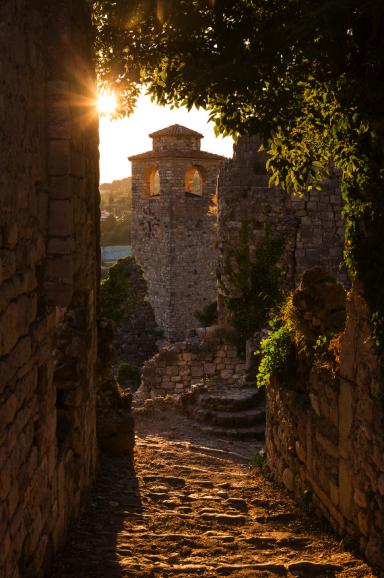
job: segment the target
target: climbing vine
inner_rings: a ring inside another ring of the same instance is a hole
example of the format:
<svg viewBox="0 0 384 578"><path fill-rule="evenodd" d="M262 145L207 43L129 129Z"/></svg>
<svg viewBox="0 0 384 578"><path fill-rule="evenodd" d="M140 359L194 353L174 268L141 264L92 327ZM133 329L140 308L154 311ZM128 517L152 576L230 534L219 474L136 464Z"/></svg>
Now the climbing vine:
<svg viewBox="0 0 384 578"><path fill-rule="evenodd" d="M272 237L270 228L266 229L265 236L257 245L254 257L250 256L249 231L249 223L243 222L241 231L239 246L231 251L227 256L224 271L230 282L230 289L220 279L220 285L226 308L230 315L231 322L237 331L239 351L244 351L246 340L252 336L255 332L265 327L271 310L281 301L282 295L280 279L281 272L277 264L283 252L283 240Z"/></svg>

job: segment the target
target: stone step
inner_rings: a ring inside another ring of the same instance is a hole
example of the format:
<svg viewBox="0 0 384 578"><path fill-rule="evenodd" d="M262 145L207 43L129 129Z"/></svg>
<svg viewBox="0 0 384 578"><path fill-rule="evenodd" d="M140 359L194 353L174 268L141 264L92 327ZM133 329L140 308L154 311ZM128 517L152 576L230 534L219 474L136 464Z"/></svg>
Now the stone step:
<svg viewBox="0 0 384 578"><path fill-rule="evenodd" d="M203 432L207 434L213 435L217 437L226 438L232 438L240 440L255 439L255 440L264 441L265 437L265 425L261 424L250 427L240 428L225 428L217 426L199 424L199 429Z"/></svg>
<svg viewBox="0 0 384 578"><path fill-rule="evenodd" d="M265 425L265 410L262 408L256 408L246 411L240 411L236 412L232 411L215 411L198 407L193 413L193 417L199 421L213 425L230 427L231 428L246 428L251 426L260 424Z"/></svg>
<svg viewBox="0 0 384 578"><path fill-rule="evenodd" d="M264 394L254 386L254 388L240 389L239 390L233 389L215 389L211 391L207 391L202 393L198 396L197 403L201 407L224 411L228 409L232 411L243 410L249 409L260 403L264 404Z"/></svg>

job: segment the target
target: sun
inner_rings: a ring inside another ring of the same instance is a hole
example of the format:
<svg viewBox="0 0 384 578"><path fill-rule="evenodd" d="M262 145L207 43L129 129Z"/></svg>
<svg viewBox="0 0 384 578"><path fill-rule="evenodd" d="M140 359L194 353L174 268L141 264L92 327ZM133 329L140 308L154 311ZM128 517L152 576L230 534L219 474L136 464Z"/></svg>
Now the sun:
<svg viewBox="0 0 384 578"><path fill-rule="evenodd" d="M117 100L115 93L105 91L98 94L98 102L97 106L100 115L105 116L112 116L116 110Z"/></svg>

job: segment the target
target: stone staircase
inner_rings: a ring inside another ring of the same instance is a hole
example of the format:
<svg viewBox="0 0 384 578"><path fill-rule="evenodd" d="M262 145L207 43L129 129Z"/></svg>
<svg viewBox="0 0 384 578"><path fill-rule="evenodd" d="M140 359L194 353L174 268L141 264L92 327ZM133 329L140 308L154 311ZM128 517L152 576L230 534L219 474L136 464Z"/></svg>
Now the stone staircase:
<svg viewBox="0 0 384 578"><path fill-rule="evenodd" d="M264 393L253 384L248 383L240 384L206 383L200 382L193 385L180 396L180 402L184 411L195 421L203 432L221 437L227 437L242 440L249 439L264 440L265 430L265 402Z"/></svg>

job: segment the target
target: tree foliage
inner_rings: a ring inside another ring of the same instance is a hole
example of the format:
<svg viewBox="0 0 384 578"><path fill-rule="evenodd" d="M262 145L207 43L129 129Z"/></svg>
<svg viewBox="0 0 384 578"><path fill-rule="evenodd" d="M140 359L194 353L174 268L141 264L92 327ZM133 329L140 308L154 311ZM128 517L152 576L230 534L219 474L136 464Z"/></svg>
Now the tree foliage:
<svg viewBox="0 0 384 578"><path fill-rule="evenodd" d="M262 134L269 151L268 169L271 173L271 183L299 193L308 188L320 186L322 180L334 170L339 171L346 208L346 258L350 271L362 280L375 325L378 344L384 340L384 251L380 250L384 207L383 195L384 173L384 3L379 0L239 0L94 0L93 5L95 26L97 30L96 51L100 85L114 88L119 93L122 110L131 110L140 87L144 85L160 104L196 106L208 109L217 131L223 134Z"/></svg>
<svg viewBox="0 0 384 578"><path fill-rule="evenodd" d="M100 226L100 243L102 246L115 245L129 245L131 241L131 217L129 213L120 217L116 217L110 214L106 219L101 221Z"/></svg>

